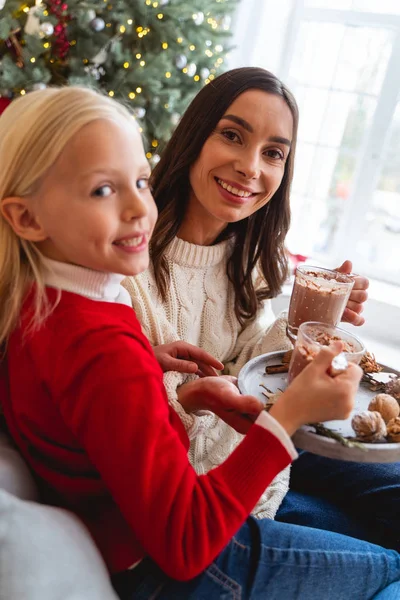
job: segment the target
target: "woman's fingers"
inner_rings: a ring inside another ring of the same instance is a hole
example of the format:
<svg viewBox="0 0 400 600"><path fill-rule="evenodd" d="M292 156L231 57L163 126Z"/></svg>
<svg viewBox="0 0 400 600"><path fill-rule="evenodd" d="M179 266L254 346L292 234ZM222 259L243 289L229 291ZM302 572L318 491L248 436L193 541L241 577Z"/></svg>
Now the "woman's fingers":
<svg viewBox="0 0 400 600"><path fill-rule="evenodd" d="M366 319L355 311L348 308L345 308L344 312L342 316L342 322L346 322L351 324L355 326L360 326L364 324ZM363 307L361 307L361 311L358 312L362 312Z"/></svg>

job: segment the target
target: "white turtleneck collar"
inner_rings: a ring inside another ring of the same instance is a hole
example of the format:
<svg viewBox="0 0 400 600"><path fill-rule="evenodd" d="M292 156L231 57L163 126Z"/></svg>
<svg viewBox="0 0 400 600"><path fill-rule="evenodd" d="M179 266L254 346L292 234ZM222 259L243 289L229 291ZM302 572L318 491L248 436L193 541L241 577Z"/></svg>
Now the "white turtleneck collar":
<svg viewBox="0 0 400 600"><path fill-rule="evenodd" d="M102 272L71 264L55 261L45 257L42 258L44 269L44 281L47 286L56 288L65 291L75 293L93 300L125 304L132 307L131 299L129 293L122 287L121 283L125 276L120 274Z"/></svg>

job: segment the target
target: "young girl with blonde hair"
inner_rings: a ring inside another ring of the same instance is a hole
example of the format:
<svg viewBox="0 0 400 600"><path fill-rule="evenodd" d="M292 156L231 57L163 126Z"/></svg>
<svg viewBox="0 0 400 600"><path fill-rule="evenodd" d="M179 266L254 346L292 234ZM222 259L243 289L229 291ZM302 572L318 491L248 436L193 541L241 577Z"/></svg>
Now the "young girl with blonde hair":
<svg viewBox="0 0 400 600"><path fill-rule="evenodd" d="M160 368L120 283L124 276L137 274L149 266L148 244L156 219L156 209L148 186L149 172L137 126L128 111L109 98L88 90L74 87L36 91L13 102L0 118L0 241L0 342L4 347L0 380L1 400L9 431L37 478L44 501L73 510L85 523L103 554L121 598L137 599L152 598L309 598L322 586L325 599L387 597L400 579L400 556L395 552L343 536L265 520L258 523L248 516L267 484L297 456L289 437L303 423L348 416L360 377L360 368L353 366L333 380L326 372L340 345L323 351L282 395L269 414L260 411L258 401L247 396L243 400L256 423L247 422L248 434L226 461L207 475L197 476L187 459L188 439L180 420L168 405Z"/></svg>

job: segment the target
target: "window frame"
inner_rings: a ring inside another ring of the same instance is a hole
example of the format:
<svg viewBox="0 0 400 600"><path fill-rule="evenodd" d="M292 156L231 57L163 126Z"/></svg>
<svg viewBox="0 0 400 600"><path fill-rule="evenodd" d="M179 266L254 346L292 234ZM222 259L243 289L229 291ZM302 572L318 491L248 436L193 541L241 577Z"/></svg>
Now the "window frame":
<svg viewBox="0 0 400 600"><path fill-rule="evenodd" d="M392 273L382 270L368 262L360 253L356 253L356 245L362 238L365 214L372 205L374 193L383 167L391 126L400 97L400 15L345 9L318 8L306 7L304 0L285 0L280 10L286 12L287 18L278 55L271 56L272 48L268 47L268 36L265 31L265 22L270 22L276 11L276 3L272 0L264 0L262 8L257 0L243 0L239 7L235 39L237 50L234 54L234 67L243 64L259 64L273 70L296 93L295 87L289 76L291 66L301 25L305 22L337 23L347 26L382 27L391 30L394 35L393 44L386 71L371 122L357 155L357 164L350 195L346 203L329 253L313 253L313 258L336 265L346 258L353 257L358 270L373 278L400 286L400 271ZM265 41L266 54L261 57L254 43L256 39ZM254 15L261 11L260 19L254 19Z"/></svg>

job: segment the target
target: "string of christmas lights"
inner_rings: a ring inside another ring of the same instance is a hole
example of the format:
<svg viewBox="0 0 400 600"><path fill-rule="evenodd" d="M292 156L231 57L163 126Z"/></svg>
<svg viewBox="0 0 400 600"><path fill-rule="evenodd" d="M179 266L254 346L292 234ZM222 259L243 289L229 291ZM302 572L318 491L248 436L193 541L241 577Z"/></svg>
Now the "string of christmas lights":
<svg viewBox="0 0 400 600"><path fill-rule="evenodd" d="M0 106L21 94L49 85L81 84L103 89L111 96L122 100L131 106L147 141L148 157L157 163L159 150L169 138L183 111L200 87L210 82L223 68L229 47L231 22L238 0L77 0L0 0Z"/></svg>

